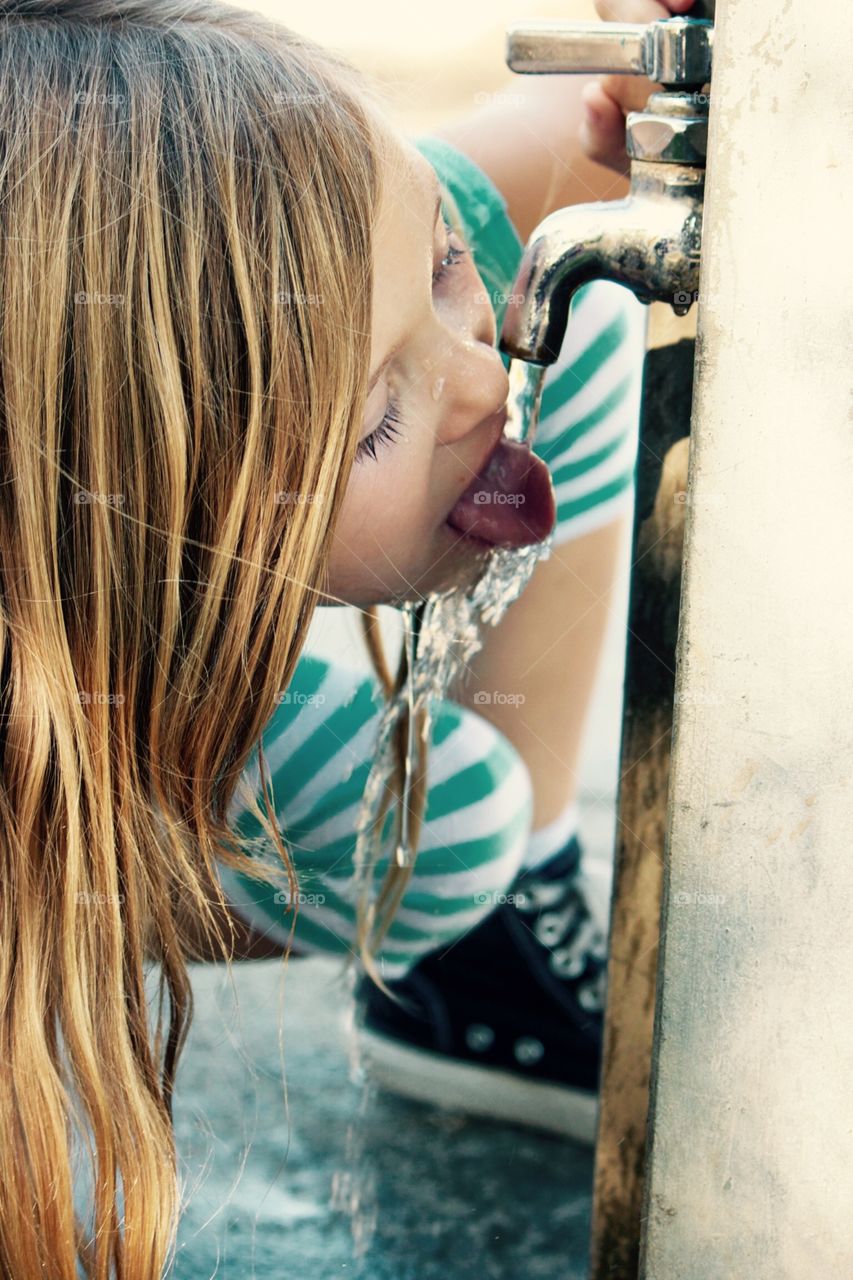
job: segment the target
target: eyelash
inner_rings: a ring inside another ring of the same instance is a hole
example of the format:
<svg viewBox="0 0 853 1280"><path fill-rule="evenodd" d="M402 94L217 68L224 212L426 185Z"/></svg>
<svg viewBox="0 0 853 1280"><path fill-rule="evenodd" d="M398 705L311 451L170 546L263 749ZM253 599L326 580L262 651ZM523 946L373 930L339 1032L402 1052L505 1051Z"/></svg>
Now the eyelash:
<svg viewBox="0 0 853 1280"><path fill-rule="evenodd" d="M399 427L402 423L399 401L391 398L384 416L378 427L359 443L355 457L356 462L363 460L365 456L370 456L372 460L376 460L376 444L390 443L395 437L400 435ZM447 254L431 277L434 286L444 280L449 269L455 265L468 254L468 249L448 245ZM452 227L444 218L444 224L448 234L454 233Z"/></svg>
<svg viewBox="0 0 853 1280"><path fill-rule="evenodd" d="M468 248L458 248L449 244L447 254L432 277L433 284L439 283L446 275L449 268L455 265L468 254ZM444 225L448 235L454 233L454 229L444 218Z"/></svg>
<svg viewBox="0 0 853 1280"><path fill-rule="evenodd" d="M400 434L397 424L401 424L402 420L399 414L400 407L397 401L390 399L386 412L379 426L359 443L356 453L356 462L360 461L367 455L376 460L376 445L389 442L396 436Z"/></svg>

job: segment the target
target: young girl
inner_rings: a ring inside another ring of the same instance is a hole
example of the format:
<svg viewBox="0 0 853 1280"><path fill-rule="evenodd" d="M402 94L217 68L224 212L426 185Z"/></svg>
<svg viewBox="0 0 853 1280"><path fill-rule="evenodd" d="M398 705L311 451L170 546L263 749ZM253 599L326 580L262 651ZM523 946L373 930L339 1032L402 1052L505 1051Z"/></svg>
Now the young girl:
<svg viewBox="0 0 853 1280"><path fill-rule="evenodd" d="M305 949L351 946L352 812L368 766L382 686L300 655L316 603L399 601L477 579L489 547L460 531L459 504L499 442L508 379L494 342L519 240L491 182L455 145L397 137L361 75L291 30L208 0L0 0L0 458L0 643L3 652L0 913L0 1275L160 1278L173 1241L180 1196L171 1121L171 1087L193 1007L185 960L204 953L231 957L258 944L240 920L261 918ZM578 577L599 600L608 590L616 515L630 494L634 356L605 371L628 338L627 315L593 286L577 307L589 323L552 378L551 429L537 435L536 454L555 479L557 549L478 657L467 692L435 714L421 846L407 894L378 954L388 978L401 980L472 926L486 925L522 867L560 849L541 877L565 908L578 712L562 713L593 665L606 605L560 606ZM91 1151L92 1224L75 1218L73 1151L81 1130ZM550 532L534 509L510 525L479 525L486 537L535 542ZM150 962L160 965L160 1004L152 1036L144 979ZM524 715L508 726L506 701L477 698L485 692L525 692ZM467 215L462 239L435 211ZM537 945L556 955L536 904ZM601 404L582 399L600 373ZM578 533L579 558L556 552Z"/></svg>

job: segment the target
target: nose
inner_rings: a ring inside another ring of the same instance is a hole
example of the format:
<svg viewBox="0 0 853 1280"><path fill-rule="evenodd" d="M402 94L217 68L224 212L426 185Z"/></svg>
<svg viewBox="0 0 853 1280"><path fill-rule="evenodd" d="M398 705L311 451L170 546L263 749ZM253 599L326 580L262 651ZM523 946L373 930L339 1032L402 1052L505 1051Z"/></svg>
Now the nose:
<svg viewBox="0 0 853 1280"><path fill-rule="evenodd" d="M456 318L442 370L444 380L441 392L442 410L438 435L439 444L454 444L503 406L509 394L509 382L502 358L496 347L496 320L489 295L482 285L469 296Z"/></svg>

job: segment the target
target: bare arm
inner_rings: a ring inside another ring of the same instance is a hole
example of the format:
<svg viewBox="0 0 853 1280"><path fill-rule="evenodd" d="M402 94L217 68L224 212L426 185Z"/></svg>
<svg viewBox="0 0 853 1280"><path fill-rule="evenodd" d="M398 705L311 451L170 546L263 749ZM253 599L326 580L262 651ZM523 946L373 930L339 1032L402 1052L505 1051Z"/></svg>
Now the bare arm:
<svg viewBox="0 0 853 1280"><path fill-rule="evenodd" d="M597 83L597 77L570 75L511 75L505 86L471 114L435 128L432 132L456 146L482 169L506 198L510 218L524 244L537 224L551 212L567 205L623 198L628 192L627 176L589 158L585 152L582 94L586 86Z"/></svg>

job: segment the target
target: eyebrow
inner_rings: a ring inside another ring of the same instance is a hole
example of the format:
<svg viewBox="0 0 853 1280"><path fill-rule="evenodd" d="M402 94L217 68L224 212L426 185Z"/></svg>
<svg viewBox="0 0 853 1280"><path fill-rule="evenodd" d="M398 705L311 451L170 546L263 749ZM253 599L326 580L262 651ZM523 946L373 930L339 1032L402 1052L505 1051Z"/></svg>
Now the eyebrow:
<svg viewBox="0 0 853 1280"><path fill-rule="evenodd" d="M407 340L408 335L406 335L392 347L371 377L368 386L367 393L369 397L382 374ZM433 231L438 220L442 205L443 193L436 177L437 192L432 222Z"/></svg>

